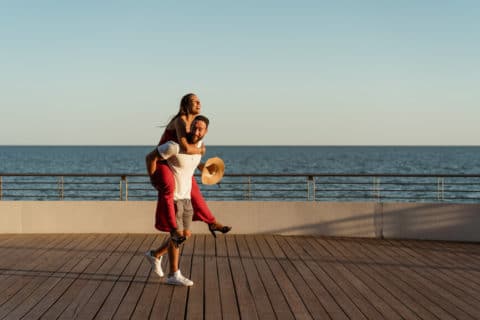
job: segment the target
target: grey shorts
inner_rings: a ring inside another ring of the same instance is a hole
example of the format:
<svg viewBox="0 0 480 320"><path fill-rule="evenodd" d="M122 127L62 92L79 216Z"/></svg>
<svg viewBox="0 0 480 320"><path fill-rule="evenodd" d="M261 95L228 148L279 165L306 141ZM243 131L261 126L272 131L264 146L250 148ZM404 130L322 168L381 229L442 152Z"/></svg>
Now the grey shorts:
<svg viewBox="0 0 480 320"><path fill-rule="evenodd" d="M177 231L190 230L193 214L193 208L190 199L181 199L175 201L176 220L177 224Z"/></svg>

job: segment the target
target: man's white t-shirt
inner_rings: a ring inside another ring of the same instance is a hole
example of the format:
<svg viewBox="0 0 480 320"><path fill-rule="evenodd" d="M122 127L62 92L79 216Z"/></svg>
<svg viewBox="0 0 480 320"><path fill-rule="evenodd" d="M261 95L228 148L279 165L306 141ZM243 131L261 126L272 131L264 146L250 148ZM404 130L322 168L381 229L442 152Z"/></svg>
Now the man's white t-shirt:
<svg viewBox="0 0 480 320"><path fill-rule="evenodd" d="M174 156L170 157L167 161L173 173L175 179L175 183L174 200L191 199L192 179L195 170L199 164L201 160L202 154L187 154L179 153Z"/></svg>

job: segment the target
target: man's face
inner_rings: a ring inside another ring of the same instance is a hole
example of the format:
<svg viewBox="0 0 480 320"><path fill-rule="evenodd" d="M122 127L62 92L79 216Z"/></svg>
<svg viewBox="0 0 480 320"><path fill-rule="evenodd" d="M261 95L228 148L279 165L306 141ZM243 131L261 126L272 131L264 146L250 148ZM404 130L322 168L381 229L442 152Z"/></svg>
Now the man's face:
<svg viewBox="0 0 480 320"><path fill-rule="evenodd" d="M196 143L204 137L208 131L206 124L204 121L198 120L199 121L194 121L192 124L191 131L190 131L192 143Z"/></svg>

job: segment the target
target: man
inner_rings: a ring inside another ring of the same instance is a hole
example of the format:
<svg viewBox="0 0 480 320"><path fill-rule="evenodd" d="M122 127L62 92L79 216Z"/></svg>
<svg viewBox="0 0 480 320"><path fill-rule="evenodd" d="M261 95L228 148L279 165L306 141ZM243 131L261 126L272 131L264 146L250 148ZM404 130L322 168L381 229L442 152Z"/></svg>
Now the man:
<svg viewBox="0 0 480 320"><path fill-rule="evenodd" d="M161 158L166 159L174 175L175 183L174 198L177 228L171 232L171 238L159 248L155 250L148 251L146 255L155 273L161 277L164 275L161 265L161 261L164 254L168 251L170 262L170 273L166 280L166 284L189 286L193 285L193 282L182 275L178 266L179 256L179 245L191 235L190 229L193 213L193 208L191 202L192 177L196 168L200 165L201 154L193 154L179 153L179 149L178 144L170 141L161 145L147 155L146 160L147 170L150 176L155 170L156 158ZM208 131L209 119L199 114L193 121L188 136L189 142L196 145L200 149L203 144L202 140ZM156 220L163 217L156 216Z"/></svg>

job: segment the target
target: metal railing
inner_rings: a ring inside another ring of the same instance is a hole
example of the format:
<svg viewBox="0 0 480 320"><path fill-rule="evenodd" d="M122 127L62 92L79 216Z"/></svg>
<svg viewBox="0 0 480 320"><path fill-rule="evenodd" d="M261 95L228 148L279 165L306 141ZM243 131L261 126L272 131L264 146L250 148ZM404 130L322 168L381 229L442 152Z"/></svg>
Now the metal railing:
<svg viewBox="0 0 480 320"><path fill-rule="evenodd" d="M207 200L243 201L365 201L388 202L437 202L480 203L480 175L440 174L226 174L219 185L201 185L202 193ZM143 174L26 174L3 173L0 177L0 200L124 200L156 200L157 193L150 184L148 177Z"/></svg>

